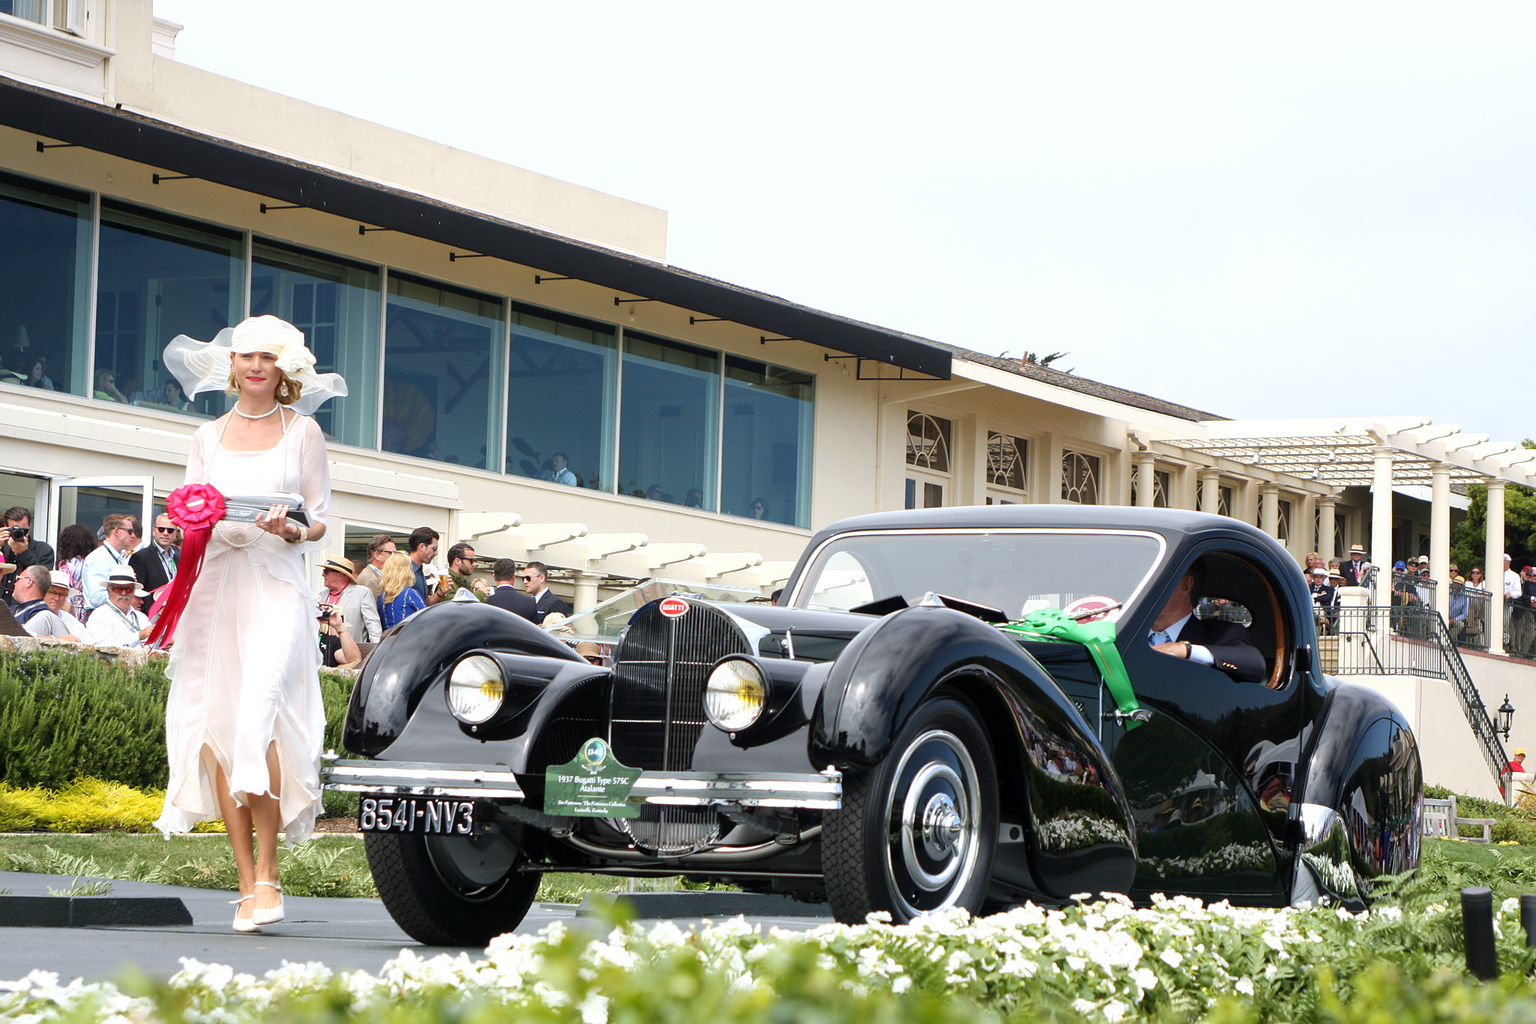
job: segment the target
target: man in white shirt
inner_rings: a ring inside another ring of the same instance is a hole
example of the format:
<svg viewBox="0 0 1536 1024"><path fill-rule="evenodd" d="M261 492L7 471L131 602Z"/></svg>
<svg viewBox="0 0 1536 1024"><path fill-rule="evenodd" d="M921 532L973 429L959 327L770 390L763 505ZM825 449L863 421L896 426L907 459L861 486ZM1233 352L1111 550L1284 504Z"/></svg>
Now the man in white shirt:
<svg viewBox="0 0 1536 1024"><path fill-rule="evenodd" d="M1504 598L1503 619L1503 637L1505 650L1510 651L1515 648L1511 630L1512 615L1515 607L1522 593L1521 578L1512 568L1510 555L1506 552L1503 556L1503 577Z"/></svg>
<svg viewBox="0 0 1536 1024"><path fill-rule="evenodd" d="M114 570L109 576L105 587L108 599L90 618L90 629L97 643L103 645L128 647L141 646L150 629L149 621L143 613L134 608L134 598L139 589L137 577L129 566L123 565Z"/></svg>
<svg viewBox="0 0 1536 1024"><path fill-rule="evenodd" d="M126 568L128 559L138 546L142 530L137 516L115 513L106 517L103 523L104 543L86 556L83 565L83 588L88 618L97 609L108 604L107 578L120 567Z"/></svg>
<svg viewBox="0 0 1536 1024"><path fill-rule="evenodd" d="M87 626L71 613L69 603L79 592L70 585L68 575L60 570L54 570L49 572L50 586L44 598L47 608L62 620L68 630L69 638L85 643L95 643L94 638Z"/></svg>

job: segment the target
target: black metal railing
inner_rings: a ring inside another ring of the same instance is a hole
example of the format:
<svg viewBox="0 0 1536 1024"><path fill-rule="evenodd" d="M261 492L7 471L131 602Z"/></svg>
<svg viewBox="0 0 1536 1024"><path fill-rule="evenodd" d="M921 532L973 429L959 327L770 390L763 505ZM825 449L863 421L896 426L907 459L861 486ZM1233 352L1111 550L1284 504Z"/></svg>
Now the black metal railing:
<svg viewBox="0 0 1536 1024"><path fill-rule="evenodd" d="M1324 666L1337 675L1414 675L1445 679L1453 685L1464 713L1490 771L1503 793L1508 761L1484 703L1442 618L1435 611L1422 607L1395 605L1329 609L1328 623L1336 643Z"/></svg>

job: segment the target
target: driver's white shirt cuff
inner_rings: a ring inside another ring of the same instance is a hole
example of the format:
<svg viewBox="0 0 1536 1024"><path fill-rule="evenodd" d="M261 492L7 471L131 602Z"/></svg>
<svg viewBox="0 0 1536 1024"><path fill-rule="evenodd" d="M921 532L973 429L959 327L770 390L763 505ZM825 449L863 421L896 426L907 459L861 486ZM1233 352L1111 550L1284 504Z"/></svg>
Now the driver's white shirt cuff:
<svg viewBox="0 0 1536 1024"><path fill-rule="evenodd" d="M1214 658L1208 648L1198 645L1188 644L1188 659L1209 666L1214 665Z"/></svg>

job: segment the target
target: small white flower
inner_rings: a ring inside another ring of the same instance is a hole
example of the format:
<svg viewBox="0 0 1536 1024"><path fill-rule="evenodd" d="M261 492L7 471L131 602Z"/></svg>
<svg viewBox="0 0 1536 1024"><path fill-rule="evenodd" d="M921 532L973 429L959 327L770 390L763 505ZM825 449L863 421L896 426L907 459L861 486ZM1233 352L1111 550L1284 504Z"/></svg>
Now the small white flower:
<svg viewBox="0 0 1536 1024"><path fill-rule="evenodd" d="M1183 962L1183 957L1177 950L1170 948L1165 948L1159 955L1160 959L1171 967L1177 969Z"/></svg>
<svg viewBox="0 0 1536 1024"><path fill-rule="evenodd" d="M1254 987L1252 981L1245 977L1240 979L1235 983L1234 987L1240 994L1251 997L1254 993Z"/></svg>

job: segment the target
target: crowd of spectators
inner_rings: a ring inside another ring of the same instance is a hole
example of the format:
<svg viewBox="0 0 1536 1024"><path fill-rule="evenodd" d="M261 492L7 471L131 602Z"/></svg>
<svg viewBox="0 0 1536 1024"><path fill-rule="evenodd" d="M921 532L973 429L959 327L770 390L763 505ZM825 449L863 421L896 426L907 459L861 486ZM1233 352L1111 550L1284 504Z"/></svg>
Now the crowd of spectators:
<svg viewBox="0 0 1536 1024"><path fill-rule="evenodd" d="M31 635L83 643L140 646L149 632L148 613L160 591L176 579L181 555L181 532L165 514L156 517L151 537L146 538L137 515L109 513L95 532L84 524L73 524L60 531L57 550L33 535L31 510L17 506L0 513L0 587L11 616ZM555 623L568 614L565 603L548 588L548 567L536 560L521 566L509 558L494 563L493 585L477 575L477 552L467 541L448 548L446 566L435 563L440 535L428 526L412 530L403 548L387 533L370 538L361 570L349 558L328 558L320 569L321 583L316 593L317 640L326 667L354 668L388 630L424 608L463 591L539 624Z"/></svg>
<svg viewBox="0 0 1536 1024"><path fill-rule="evenodd" d="M1463 648L1487 650L1491 637L1488 625L1492 588L1502 583L1487 578L1481 566L1473 566L1464 576L1456 562L1448 565L1448 598L1445 623L1452 641ZM1392 563L1390 586L1393 627L1406 636L1427 638L1433 630L1428 618L1436 610L1436 594L1441 582L1431 577L1428 555L1421 555ZM1338 621L1339 591L1344 586L1370 585L1376 568L1365 558L1362 546L1353 546L1350 560L1325 562L1317 553L1307 554L1303 570L1313 597L1320 631L1327 635ZM1505 554L1502 584L1504 592L1504 650L1521 658L1536 658L1536 565L1513 570L1510 557Z"/></svg>
<svg viewBox="0 0 1536 1024"><path fill-rule="evenodd" d="M32 510L17 506L0 513L0 588L12 617L28 634L76 642L120 646L140 646L150 630L144 605L175 576L180 555L180 534L167 517L159 517L155 542L141 546L142 532L137 516L116 513L106 516L98 534L83 524L73 524L60 531L58 551L32 533ZM144 571L152 573L154 581L145 589Z"/></svg>

